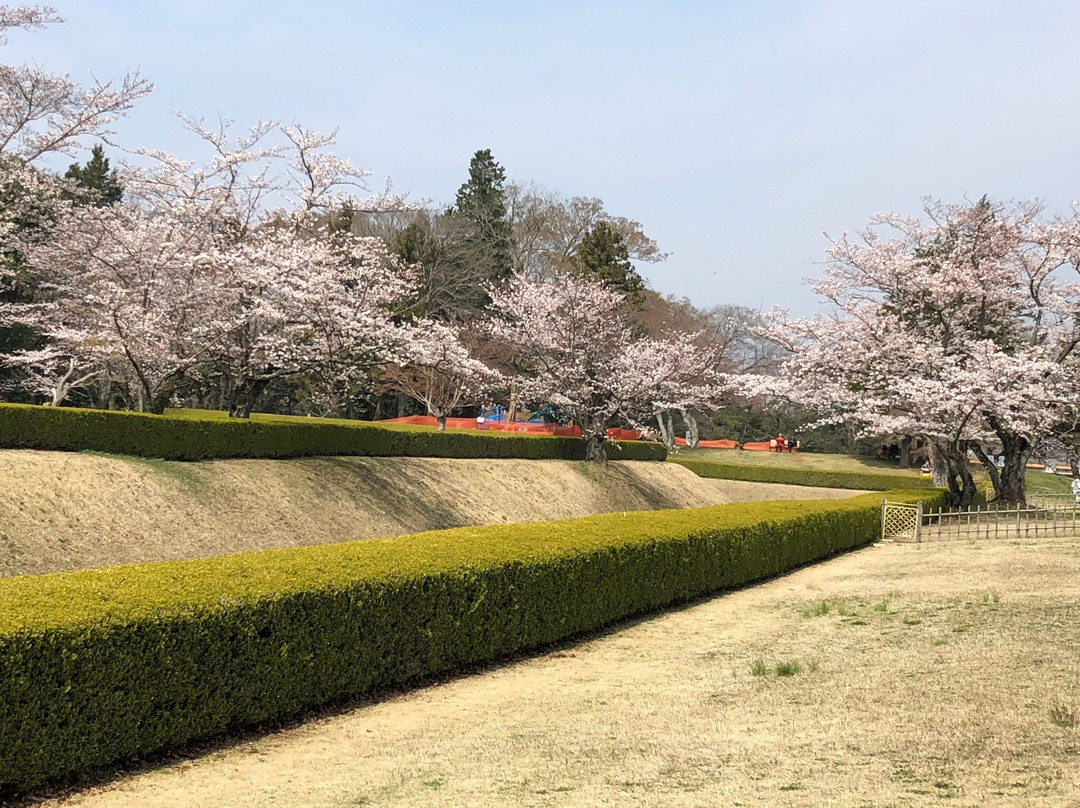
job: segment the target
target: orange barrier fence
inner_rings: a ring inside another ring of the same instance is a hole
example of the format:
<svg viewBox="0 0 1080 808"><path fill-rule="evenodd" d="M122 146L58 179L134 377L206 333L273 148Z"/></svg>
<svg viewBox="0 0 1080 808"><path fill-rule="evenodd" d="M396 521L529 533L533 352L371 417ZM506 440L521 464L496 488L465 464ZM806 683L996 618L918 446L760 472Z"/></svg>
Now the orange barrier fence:
<svg viewBox="0 0 1080 808"><path fill-rule="evenodd" d="M532 422L512 422L489 420L481 422L474 418L446 418L446 426L450 429L459 429L501 431L530 434L581 437L580 427ZM438 420L433 416L414 415L399 418L383 419L382 423L395 423L435 427ZM641 434L635 430L620 428L610 428L607 433L609 439L624 441L642 440ZM735 440L700 440L700 446L704 448L727 449L737 449L741 447ZM769 451L770 441L743 443L741 448L753 451ZM686 440L682 437L675 437L675 445L686 446Z"/></svg>
<svg viewBox="0 0 1080 808"><path fill-rule="evenodd" d="M553 424L524 422L511 422L488 420L481 422L474 418L446 418L446 426L450 429L463 429L512 432L517 433L571 437L582 437L580 427ZM416 415L399 418L386 419L382 422L436 427L437 419L433 416L423 416ZM627 441L642 439L640 434L632 429L610 428L607 433L609 439Z"/></svg>
<svg viewBox="0 0 1080 808"><path fill-rule="evenodd" d="M705 448L730 449L738 449L738 443L733 440L700 440L699 446ZM685 446L687 442L685 438L677 437L673 440L677 446Z"/></svg>

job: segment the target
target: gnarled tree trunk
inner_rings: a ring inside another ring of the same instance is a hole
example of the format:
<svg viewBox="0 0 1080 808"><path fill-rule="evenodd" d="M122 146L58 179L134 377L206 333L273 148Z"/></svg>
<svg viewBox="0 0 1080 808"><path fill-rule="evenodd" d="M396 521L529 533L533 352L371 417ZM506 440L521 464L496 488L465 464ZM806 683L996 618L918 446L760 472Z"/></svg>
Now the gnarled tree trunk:
<svg viewBox="0 0 1080 808"><path fill-rule="evenodd" d="M656 418L661 439L669 451L675 451L674 432L671 415L667 412L662 411L656 414Z"/></svg>
<svg viewBox="0 0 1080 808"><path fill-rule="evenodd" d="M1026 468L1032 448L1025 438L1016 438L1014 445L1004 447L1004 462L1001 471L999 485L995 487L998 501L1011 504L1026 505Z"/></svg>
<svg viewBox="0 0 1080 808"><path fill-rule="evenodd" d="M604 465L608 460L606 445L607 438L606 429L600 429L602 430L590 432L584 435L586 446L586 460Z"/></svg>
<svg viewBox="0 0 1080 808"><path fill-rule="evenodd" d="M1026 505L1026 469L1033 447L1032 443L1024 436L1008 430L997 418L988 418L988 422L1002 444L1003 464L1000 473L999 485L994 486L997 500L1004 503L1020 505Z"/></svg>
<svg viewBox="0 0 1080 808"><path fill-rule="evenodd" d="M989 457L978 442L973 442L971 448L990 478L995 494L995 500L1000 496L1001 486L1001 475L993 458Z"/></svg>
<svg viewBox="0 0 1080 808"><path fill-rule="evenodd" d="M959 508L968 508L973 503L976 491L975 483L971 474L964 445L949 441L930 439L929 444L934 486L948 488L949 506Z"/></svg>
<svg viewBox="0 0 1080 808"><path fill-rule="evenodd" d="M686 444L687 448L694 449L700 448L700 436L699 427L696 418L686 410L680 410L682 417L686 426Z"/></svg>

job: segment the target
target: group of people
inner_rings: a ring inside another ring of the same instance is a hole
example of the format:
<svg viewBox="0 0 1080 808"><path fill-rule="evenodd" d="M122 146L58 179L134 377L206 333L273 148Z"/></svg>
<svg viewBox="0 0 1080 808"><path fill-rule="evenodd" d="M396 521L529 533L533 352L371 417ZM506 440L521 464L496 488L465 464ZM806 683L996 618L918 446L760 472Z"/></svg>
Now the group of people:
<svg viewBox="0 0 1080 808"><path fill-rule="evenodd" d="M798 450L798 440L786 438L783 433L779 433L776 438L770 441L770 449L779 452L787 451L789 452Z"/></svg>

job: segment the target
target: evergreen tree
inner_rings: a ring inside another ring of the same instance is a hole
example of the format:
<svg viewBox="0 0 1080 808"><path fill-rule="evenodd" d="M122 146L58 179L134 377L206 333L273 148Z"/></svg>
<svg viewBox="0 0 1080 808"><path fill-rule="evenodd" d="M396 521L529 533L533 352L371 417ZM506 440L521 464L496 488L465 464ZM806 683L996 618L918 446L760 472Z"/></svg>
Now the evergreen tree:
<svg viewBox="0 0 1080 808"><path fill-rule="evenodd" d="M109 161L100 145L95 145L92 149L90 158L85 165L80 167L77 163L71 164L64 177L75 182L89 193L78 197L86 200L94 206L102 207L114 204L121 200L123 189L115 170L110 170Z"/></svg>
<svg viewBox="0 0 1080 808"><path fill-rule="evenodd" d="M512 273L511 244L511 227L508 217L504 190L505 172L502 166L493 158L490 149L476 151L470 163L469 178L458 190L453 213L473 225L477 231L477 238L485 246L491 265L493 279L504 279Z"/></svg>
<svg viewBox="0 0 1080 808"><path fill-rule="evenodd" d="M644 301L645 283L630 260L628 246L623 236L612 228L608 223L600 221L583 237L574 257L575 264L582 273L594 276L610 287L623 292L627 300L639 307Z"/></svg>

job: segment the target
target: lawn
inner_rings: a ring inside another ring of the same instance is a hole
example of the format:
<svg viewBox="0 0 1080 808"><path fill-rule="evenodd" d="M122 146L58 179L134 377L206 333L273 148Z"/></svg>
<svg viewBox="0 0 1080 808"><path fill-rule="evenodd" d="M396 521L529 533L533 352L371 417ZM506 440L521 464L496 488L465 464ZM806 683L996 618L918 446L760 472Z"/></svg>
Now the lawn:
<svg viewBox="0 0 1080 808"><path fill-rule="evenodd" d="M1026 476L1026 490L1029 495L1042 496L1066 497L1071 495L1071 477L1067 475L1052 474L1039 470L1028 470Z"/></svg>
<svg viewBox="0 0 1080 808"><path fill-rule="evenodd" d="M788 453L703 448L699 449L680 449L677 456L681 458L742 465L776 467L826 471L841 471L867 473L882 473L920 476L919 469L900 469L897 463L866 457L837 454L811 453L802 452Z"/></svg>
<svg viewBox="0 0 1080 808"><path fill-rule="evenodd" d="M1079 539L1035 541L950 543L869 548L765 583L662 614L544 654L336 712L306 723L140 770L109 784L49 800L46 805L89 808L155 805L160 808L234 805L297 808L312 806L701 806L1080 805L1080 688L1075 650L1080 644Z"/></svg>
<svg viewBox="0 0 1080 808"><path fill-rule="evenodd" d="M874 458L839 454L809 453L782 453L702 448L704 449L681 449L675 456L679 458L749 466L774 467L811 470L898 474L917 477L921 475L920 469L902 469L895 463ZM1070 496L1071 477L1065 475L1051 474L1040 470L1029 470L1026 475L1027 491L1030 496ZM977 481L987 480L983 467L972 465L972 471Z"/></svg>

